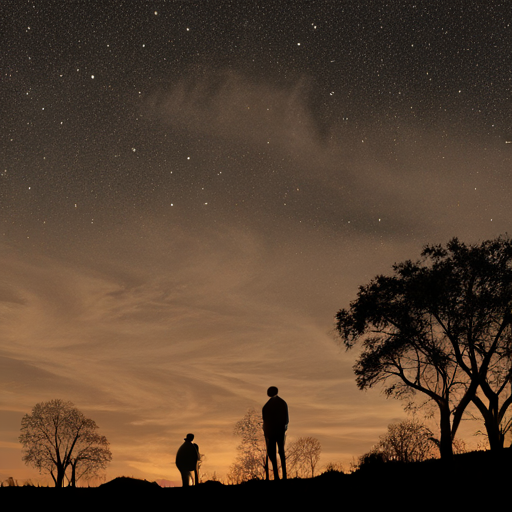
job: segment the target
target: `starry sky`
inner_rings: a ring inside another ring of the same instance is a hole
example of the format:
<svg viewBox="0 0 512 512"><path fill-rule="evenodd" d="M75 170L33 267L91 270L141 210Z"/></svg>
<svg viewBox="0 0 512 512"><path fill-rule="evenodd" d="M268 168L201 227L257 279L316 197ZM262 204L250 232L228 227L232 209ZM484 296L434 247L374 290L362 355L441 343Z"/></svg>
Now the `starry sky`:
<svg viewBox="0 0 512 512"><path fill-rule="evenodd" d="M38 479L37 473L23 466L18 438L21 418L38 402L58 398L69 400L95 421L110 441L114 459L106 474L179 481L173 458L186 433L191 431L206 458L203 471L223 477L237 454L233 426L251 406L258 409L265 403L267 386L277 385L290 410L289 440L311 435L322 441L322 462L349 462L371 448L390 422L406 418L399 402L386 400L379 391L358 392L351 369L358 354L340 349L333 333L335 313L355 298L358 286L391 269L392 263L418 257L425 243L444 243L455 235L469 244L510 232L512 57L512 1L303 1L299 0L81 1L5 0L0 3L2 47L0 125L0 478Z"/></svg>

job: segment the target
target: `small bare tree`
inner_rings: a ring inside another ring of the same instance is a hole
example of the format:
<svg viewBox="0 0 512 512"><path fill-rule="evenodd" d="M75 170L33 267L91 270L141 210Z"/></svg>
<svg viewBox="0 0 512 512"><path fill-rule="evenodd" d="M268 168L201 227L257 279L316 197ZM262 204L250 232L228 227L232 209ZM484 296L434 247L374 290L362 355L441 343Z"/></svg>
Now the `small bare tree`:
<svg viewBox="0 0 512 512"><path fill-rule="evenodd" d="M344 473L344 468L341 462L329 462L324 466L323 471L325 473Z"/></svg>
<svg viewBox="0 0 512 512"><path fill-rule="evenodd" d="M105 469L112 459L112 455L109 449L109 444L106 437L91 431L82 437L76 446L75 454L70 459L71 476L68 478L70 486L75 487L79 479L89 480L99 476L100 472Z"/></svg>
<svg viewBox="0 0 512 512"><path fill-rule="evenodd" d="M438 441L433 438L433 434L430 429L420 422L414 419L412 420L405 420L399 423L389 425L387 433L381 437L379 443L369 452L360 457L359 462L360 466L371 463L395 461L402 462L418 462L433 458L437 458L439 455Z"/></svg>
<svg viewBox="0 0 512 512"><path fill-rule="evenodd" d="M315 475L315 470L319 461L321 452L321 444L318 439L311 437L302 437L291 443L287 451L287 463L289 474L293 476L305 478L313 478Z"/></svg>
<svg viewBox="0 0 512 512"><path fill-rule="evenodd" d="M414 420L405 420L399 423L389 425L387 434L381 437L380 445L382 453L386 453L388 460L395 460L405 462L413 462L426 460L430 458L435 458L439 453L436 444L433 440L433 434L430 429L418 421Z"/></svg>
<svg viewBox="0 0 512 512"><path fill-rule="evenodd" d="M265 478L266 462L266 447L265 440L262 428L262 416L253 409L249 409L243 418L235 424L234 435L241 438L241 444L237 447L238 453L237 458L231 467L228 476L228 481L235 483L239 483L248 480Z"/></svg>

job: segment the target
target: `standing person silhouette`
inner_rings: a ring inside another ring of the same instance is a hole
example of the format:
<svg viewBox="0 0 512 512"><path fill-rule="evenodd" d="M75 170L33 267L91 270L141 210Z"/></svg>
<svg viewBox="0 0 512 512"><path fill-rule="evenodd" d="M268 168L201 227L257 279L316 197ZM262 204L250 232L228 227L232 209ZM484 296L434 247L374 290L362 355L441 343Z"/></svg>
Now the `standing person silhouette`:
<svg viewBox="0 0 512 512"><path fill-rule="evenodd" d="M198 445L192 442L194 439L194 435L189 433L184 440L185 441L180 447L176 455L176 464L181 474L183 487L189 487L190 483L191 472L194 471L194 485L197 485L198 481L198 462L200 457Z"/></svg>
<svg viewBox="0 0 512 512"><path fill-rule="evenodd" d="M279 480L279 472L277 462L276 443L281 463L283 481L287 478L286 468L285 447L285 436L289 421L288 408L287 403L278 396L278 387L272 386L267 389L267 394L270 398L262 409L263 427L266 443L267 455L272 464L274 476L274 480Z"/></svg>

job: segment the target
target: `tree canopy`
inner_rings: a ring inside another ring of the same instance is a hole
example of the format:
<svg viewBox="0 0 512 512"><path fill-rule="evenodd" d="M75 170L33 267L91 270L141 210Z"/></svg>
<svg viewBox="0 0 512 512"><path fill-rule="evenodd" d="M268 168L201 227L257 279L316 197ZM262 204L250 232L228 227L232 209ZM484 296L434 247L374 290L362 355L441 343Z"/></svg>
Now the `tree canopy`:
<svg viewBox="0 0 512 512"><path fill-rule="evenodd" d="M27 414L22 418L20 441L23 446L23 459L26 464L34 466L42 473L50 473L56 487L63 487L66 476L71 486L75 486L80 477L88 479L97 475L99 471L105 468L112 458L107 439L97 433L98 427L94 421L86 418L72 403L57 399L46 402L35 404L31 414ZM71 474L65 474L69 470Z"/></svg>
<svg viewBox="0 0 512 512"><path fill-rule="evenodd" d="M368 285L360 287L357 299L336 314L337 328L341 341L348 349L359 343L363 350L354 368L359 389L366 389L382 383L388 396L402 397L419 392L436 403L440 414L441 457L451 457L452 442L467 406L472 402L483 417L491 449L503 448L504 435L510 424L506 422L506 413L511 403L512 353L512 240L501 237L479 244L467 245L454 238L446 246L432 245L425 247L418 262L408 261L393 266L393 276L376 276Z"/></svg>

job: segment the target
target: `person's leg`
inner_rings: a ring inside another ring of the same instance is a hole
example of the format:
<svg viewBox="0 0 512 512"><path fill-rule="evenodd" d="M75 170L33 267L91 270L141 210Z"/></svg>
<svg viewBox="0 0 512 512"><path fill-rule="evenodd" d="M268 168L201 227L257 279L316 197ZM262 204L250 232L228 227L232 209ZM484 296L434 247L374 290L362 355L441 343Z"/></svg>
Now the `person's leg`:
<svg viewBox="0 0 512 512"><path fill-rule="evenodd" d="M190 471L180 469L180 471L182 479L182 487L189 487L190 483L190 475L191 477Z"/></svg>
<svg viewBox="0 0 512 512"><path fill-rule="evenodd" d="M267 450L267 454L272 464L273 471L274 475L274 480L279 480L279 472L277 463L276 444L276 440L274 439L265 438Z"/></svg>
<svg viewBox="0 0 512 512"><path fill-rule="evenodd" d="M283 480L287 479L286 463L285 446L285 433L283 433L282 437L281 437L277 440L278 450L280 458L282 471L282 476ZM274 448L275 450L275 446L274 444Z"/></svg>

